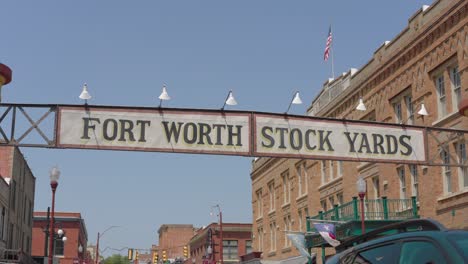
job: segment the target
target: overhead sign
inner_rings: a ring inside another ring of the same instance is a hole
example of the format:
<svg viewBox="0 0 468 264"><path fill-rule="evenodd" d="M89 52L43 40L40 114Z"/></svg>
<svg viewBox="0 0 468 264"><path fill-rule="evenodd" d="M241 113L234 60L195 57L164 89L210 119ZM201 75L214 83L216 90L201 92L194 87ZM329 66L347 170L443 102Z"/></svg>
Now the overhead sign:
<svg viewBox="0 0 468 264"><path fill-rule="evenodd" d="M196 153L255 156L348 160L415 163L426 162L425 139L424 130L420 128L322 119L310 117L292 117L281 115L246 112L199 111L192 110L117 108L90 107L86 109L74 107L60 107L58 117L58 131L57 146L64 148L83 148L150 151L185 153Z"/></svg>
<svg viewBox="0 0 468 264"><path fill-rule="evenodd" d="M426 160L424 148L424 134L422 129L404 128L397 126L387 126L375 124L314 119L307 117L288 117L256 114L254 118L255 130L255 137L254 156L266 156L300 158L335 159L344 160L377 161L392 161L421 162Z"/></svg>
<svg viewBox="0 0 468 264"><path fill-rule="evenodd" d="M58 147L64 147L127 150L155 151L166 152L201 153L237 155L250 155L250 114L225 114L214 112L180 111L171 111L123 109L115 109L89 108L87 112L82 108L60 108L59 115Z"/></svg>

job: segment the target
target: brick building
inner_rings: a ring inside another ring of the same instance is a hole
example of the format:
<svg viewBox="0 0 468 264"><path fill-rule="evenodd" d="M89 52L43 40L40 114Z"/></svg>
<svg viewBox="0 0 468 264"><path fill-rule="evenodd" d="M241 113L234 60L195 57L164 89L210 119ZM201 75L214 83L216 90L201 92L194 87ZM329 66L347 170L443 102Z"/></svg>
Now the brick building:
<svg viewBox="0 0 468 264"><path fill-rule="evenodd" d="M450 228L468 229L468 169L462 166L467 164L466 133L452 133L436 132L427 137L429 158L439 162L420 165L325 160L270 158L260 158L252 162L252 194L254 251L261 251L263 259L282 260L300 255L285 235L285 230L306 231L305 217L314 215L351 201L357 195L356 184L358 177L363 177L367 184L366 199L407 199L415 195L420 216L434 218ZM368 63L358 70L352 69L338 77L327 81L308 109L308 116L325 117L343 120L360 120L427 127L457 129L461 131L468 131L468 117L458 114L458 103L468 96L468 19L467 14L468 2L464 0L437 0L430 6L425 6L409 18L408 26L391 41L387 41L378 48ZM365 103L366 110L360 111L356 109L360 98ZM418 115L423 104L429 116Z"/></svg>
<svg viewBox="0 0 468 264"><path fill-rule="evenodd" d="M167 259L173 261L176 259L184 259L184 246L187 246L190 240L195 233L195 229L193 225L185 224L164 224L158 229L159 239L159 245L156 247L158 251L157 250L160 262L163 258L164 252L167 258Z"/></svg>
<svg viewBox="0 0 468 264"><path fill-rule="evenodd" d="M3 198L8 194L8 206L5 207L5 201L2 202L0 224L3 224L1 233L3 237L6 249L20 250L29 255L31 254L32 228L32 214L34 206L35 184L35 178L24 157L18 147L6 146L0 146L0 175L2 178L2 190L6 190L4 183L8 184L9 193L2 193Z"/></svg>
<svg viewBox="0 0 468 264"><path fill-rule="evenodd" d="M213 223L208 226L197 230L197 234L191 238L189 243L190 257L190 263L207 264L219 263L220 257L220 246L221 240L220 227L218 223ZM223 223L222 227L223 229L223 263L238 263L240 260L240 256L242 256L252 252L252 224L232 223Z"/></svg>
<svg viewBox="0 0 468 264"><path fill-rule="evenodd" d="M80 213L66 212L55 212L55 228L56 232L60 229L64 230L64 235L67 238L65 242L59 238L55 239L54 256L58 259L60 264L72 264L93 263L89 258L91 257L87 252L88 235L84 220ZM48 255L48 239L45 230L48 230L49 222L47 219L47 212L34 212L33 229L33 239L32 256L38 259Z"/></svg>

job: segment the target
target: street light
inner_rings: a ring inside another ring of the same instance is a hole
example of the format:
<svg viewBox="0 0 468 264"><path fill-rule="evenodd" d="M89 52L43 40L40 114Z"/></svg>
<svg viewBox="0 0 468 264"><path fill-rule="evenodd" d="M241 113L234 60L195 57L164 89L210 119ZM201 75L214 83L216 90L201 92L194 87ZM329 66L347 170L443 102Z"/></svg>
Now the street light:
<svg viewBox="0 0 468 264"><path fill-rule="evenodd" d="M50 171L50 183L52 191L52 208L50 221L49 240L49 258L48 260L49 264L53 264L53 251L54 231L54 221L55 201L55 193L58 186L58 180L60 176L60 171L55 165Z"/></svg>
<svg viewBox="0 0 468 264"><path fill-rule="evenodd" d="M218 213L219 218L220 232L220 240L219 247L220 259L220 263L223 264L223 234L222 217L222 212L220 207L219 204L218 205L212 206L212 208L214 207L218 209L219 215ZM211 212L211 215L213 215L213 212ZM210 249L210 248L211 247L207 248Z"/></svg>
<svg viewBox="0 0 468 264"><path fill-rule="evenodd" d="M357 189L358 193L361 203L361 233L364 234L365 232L365 225L364 206L364 199L366 192L366 181L360 176L357 181Z"/></svg>
<svg viewBox="0 0 468 264"><path fill-rule="evenodd" d="M98 231L97 237L96 250L96 258L95 263L98 264L99 264L99 243L100 237L101 237L109 230L116 227L121 227L119 226L111 226L109 227L105 230L104 230L101 235Z"/></svg>

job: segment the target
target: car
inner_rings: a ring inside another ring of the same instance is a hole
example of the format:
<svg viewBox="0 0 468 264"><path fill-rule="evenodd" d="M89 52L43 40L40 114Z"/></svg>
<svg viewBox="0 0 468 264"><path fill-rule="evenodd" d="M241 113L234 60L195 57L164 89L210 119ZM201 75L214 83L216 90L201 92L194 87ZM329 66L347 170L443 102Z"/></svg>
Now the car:
<svg viewBox="0 0 468 264"><path fill-rule="evenodd" d="M429 219L414 219L388 225L359 236L348 239L335 248L337 253L326 260L326 264L372 264L376 263L381 264L393 263L400 264L438 264L451 263L455 264L464 263L468 263L468 231L460 230L451 230L446 228L437 221Z"/></svg>

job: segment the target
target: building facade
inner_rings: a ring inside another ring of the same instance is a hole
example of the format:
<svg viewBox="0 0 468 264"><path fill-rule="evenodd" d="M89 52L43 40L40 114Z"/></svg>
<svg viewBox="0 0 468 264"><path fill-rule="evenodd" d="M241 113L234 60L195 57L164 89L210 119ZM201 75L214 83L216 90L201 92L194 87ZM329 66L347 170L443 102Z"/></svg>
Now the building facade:
<svg viewBox="0 0 468 264"><path fill-rule="evenodd" d="M351 201L357 195L356 184L358 178L362 177L367 182L366 199L408 199L415 195L420 216L434 218L450 228L468 229L468 198L467 141L468 118L459 114L458 105L462 98L468 97L468 2L463 0L437 0L430 6L424 6L409 19L408 25L391 41L387 41L378 48L367 64L358 70L352 69L335 79L328 80L320 93L313 101L307 112L309 116L324 117L343 120L357 120L419 126L423 128L446 128L459 130L463 133L435 132L428 136L428 164L418 165L328 160L269 158L256 159L251 166L254 250L263 252L262 259L277 260L291 258L300 254L286 237L284 231L306 231L305 217L315 215ZM355 109L361 98L367 109L363 111ZM420 115L423 104L429 115Z"/></svg>
<svg viewBox="0 0 468 264"><path fill-rule="evenodd" d="M164 256L168 259L166 260L174 261L177 259L184 259L184 247L186 247L191 239L195 233L195 229L193 225L187 224L164 224L158 229L159 239L159 245L153 248L159 250L152 254L154 254L157 252L159 261L162 261Z"/></svg>
<svg viewBox="0 0 468 264"><path fill-rule="evenodd" d="M220 248L220 244L223 243L223 263L236 263L240 262L241 256L248 254L252 252L252 224L232 223L222 223L222 243L221 240L220 224L213 223L208 226L197 230L197 234L190 239L189 246L191 263L208 264L220 263L221 255Z"/></svg>
<svg viewBox="0 0 468 264"><path fill-rule="evenodd" d="M87 253L87 248L88 236L85 222L80 213L66 212L55 212L54 215L55 222L54 227L55 231L54 238L54 257L58 259L58 263L63 264L72 264L93 263ZM32 256L36 259L40 259L48 256L48 250L49 228L50 218L47 217L47 212L34 212L33 229L33 239ZM62 237L57 235L59 228L64 232ZM66 237L66 241L63 241L63 236Z"/></svg>
<svg viewBox="0 0 468 264"><path fill-rule="evenodd" d="M3 234L4 242L6 249L20 250L28 255L31 255L32 228L32 214L34 206L35 184L35 179L23 155L17 147L7 146L0 146L0 174L3 179L8 185L9 192L8 203L8 207L2 208L3 226L4 224Z"/></svg>

